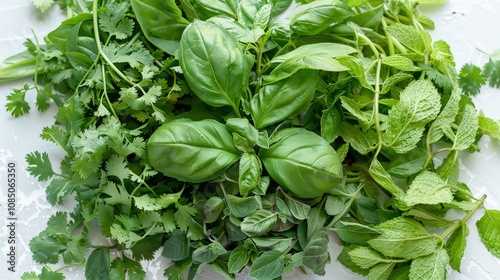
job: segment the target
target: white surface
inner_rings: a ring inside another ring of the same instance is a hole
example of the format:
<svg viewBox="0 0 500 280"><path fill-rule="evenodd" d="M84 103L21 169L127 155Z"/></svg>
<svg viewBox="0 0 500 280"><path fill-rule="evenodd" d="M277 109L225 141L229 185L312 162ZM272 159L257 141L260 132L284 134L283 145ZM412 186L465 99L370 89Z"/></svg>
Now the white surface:
<svg viewBox="0 0 500 280"><path fill-rule="evenodd" d="M55 105L45 113L37 112L33 103L34 93L29 96L32 112L20 118L13 118L5 110L6 96L12 88L21 86L24 82L16 82L0 86L0 239L0 267L2 279L19 279L24 271L41 271L41 267L32 261L28 245L30 239L46 226L47 219L55 210L45 200L44 184L39 183L28 175L24 158L27 153L37 150L46 151L52 156L56 156L60 153L57 147L38 138L42 128L53 123L52 116L55 112ZM452 0L446 4L421 6L423 10L434 19L437 27L432 33L434 40L443 39L450 44L459 67L468 61L482 66L487 57L477 49L490 53L500 48L500 36L497 31L500 26L500 0ZM0 61L11 55L24 50L22 44L26 38L33 38L32 30L40 40L50 31L56 27L64 17L58 9L51 9L49 18L39 15L27 0L2 0L0 8ZM487 194L486 205L492 208L500 208L500 187L497 180L500 169L500 144L486 137L481 143L481 153L461 156L461 180L469 185L476 196ZM475 224L481 213L477 213L469 222L470 232L468 244L462 266L462 275L453 271L448 279L500 279L500 260L492 256L480 243ZM17 266L18 272L14 274L6 270L5 260L7 249L6 212L5 208L6 196L6 165L9 160L17 163L18 191ZM500 119L500 91L486 88L474 99L478 108L484 111L486 115L495 119ZM328 266L326 275L317 279L365 279L348 271L334 260L341 248L335 241L331 241L332 264ZM153 275L162 275L162 263L155 261L147 264L148 279L156 279ZM67 279L83 279L83 270L76 270L68 275ZM288 279L312 279L313 275L296 275ZM207 276L203 278L217 279L219 277ZM62 207L58 210L70 210Z"/></svg>

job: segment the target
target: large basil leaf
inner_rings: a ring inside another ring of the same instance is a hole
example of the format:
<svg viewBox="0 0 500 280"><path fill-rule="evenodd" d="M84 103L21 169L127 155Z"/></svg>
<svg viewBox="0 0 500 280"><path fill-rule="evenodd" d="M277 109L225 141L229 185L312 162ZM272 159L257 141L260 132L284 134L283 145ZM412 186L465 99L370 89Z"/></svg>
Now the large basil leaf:
<svg viewBox="0 0 500 280"><path fill-rule="evenodd" d="M192 0L192 5L195 11L198 18L204 20L208 19L214 16L218 16L222 15L234 18L236 18L236 12L239 1L235 0Z"/></svg>
<svg viewBox="0 0 500 280"><path fill-rule="evenodd" d="M296 34L305 35L314 35L319 33L333 24L337 24L353 14L353 12L345 2L341 0L319 0L300 6L291 12L289 16L291 28Z"/></svg>
<svg viewBox="0 0 500 280"><path fill-rule="evenodd" d="M283 187L299 197L304 198L311 198L319 196L337 186L342 178L342 166L336 152L325 140L315 133L302 129L285 129L277 133L286 135L284 137L276 136L275 139L280 139L265 150L261 150L259 155L266 169L273 179Z"/></svg>
<svg viewBox="0 0 500 280"><path fill-rule="evenodd" d="M272 84L267 85L261 88L257 94L251 101L251 115L254 122L254 126L259 129L281 121L291 116L297 115L307 109L314 96L316 85L318 78L318 72L311 70L302 70L288 78Z"/></svg>
<svg viewBox="0 0 500 280"><path fill-rule="evenodd" d="M214 179L228 168L240 158L239 152L234 145L232 141L232 137L224 125L214 120L206 119L207 120L195 121L181 119L163 125L154 132L147 143L147 158L150 165L167 176L175 178L182 181L193 182L202 182Z"/></svg>
<svg viewBox="0 0 500 280"><path fill-rule="evenodd" d="M236 37L223 28L213 23L196 20L186 28L181 40L181 46L179 56L179 62L185 77L192 91L203 101L209 105L217 107L228 105L232 107L236 112L239 112L239 105L242 92L246 89L250 72L250 67Z"/></svg>
<svg viewBox="0 0 500 280"><path fill-rule="evenodd" d="M189 21L183 18L181 10L179 9L174 0L131 0L131 4L137 20L146 38L160 49L172 55L179 49L180 41L182 33L189 23Z"/></svg>

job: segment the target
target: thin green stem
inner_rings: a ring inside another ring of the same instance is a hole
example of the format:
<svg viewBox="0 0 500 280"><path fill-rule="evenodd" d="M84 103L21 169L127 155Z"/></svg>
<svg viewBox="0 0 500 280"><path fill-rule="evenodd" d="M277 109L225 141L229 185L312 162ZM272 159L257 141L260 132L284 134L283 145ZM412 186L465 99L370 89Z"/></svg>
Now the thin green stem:
<svg viewBox="0 0 500 280"><path fill-rule="evenodd" d="M463 219L462 219L458 222L454 224L440 235L438 237L442 243L443 243L445 239L461 226L466 223L483 204L487 196L484 194L477 202L472 210L465 215Z"/></svg>

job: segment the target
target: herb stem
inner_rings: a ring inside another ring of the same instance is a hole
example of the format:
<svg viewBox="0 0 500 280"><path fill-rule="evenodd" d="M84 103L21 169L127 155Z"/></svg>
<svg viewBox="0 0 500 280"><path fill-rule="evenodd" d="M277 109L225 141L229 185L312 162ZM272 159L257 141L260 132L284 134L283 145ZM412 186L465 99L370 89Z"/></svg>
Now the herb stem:
<svg viewBox="0 0 500 280"><path fill-rule="evenodd" d="M328 224L326 228L331 228L350 211L351 206L354 201L359 193L364 187L365 183L364 179L363 181L361 181L356 191L350 195L350 198L345 205L345 207L342 212L335 216L333 220Z"/></svg>
<svg viewBox="0 0 500 280"><path fill-rule="evenodd" d="M479 208L484 202L487 197L485 193L477 202L472 210L465 215L463 219L454 224L439 236L438 237L442 243L443 243L445 239L461 226L467 222Z"/></svg>

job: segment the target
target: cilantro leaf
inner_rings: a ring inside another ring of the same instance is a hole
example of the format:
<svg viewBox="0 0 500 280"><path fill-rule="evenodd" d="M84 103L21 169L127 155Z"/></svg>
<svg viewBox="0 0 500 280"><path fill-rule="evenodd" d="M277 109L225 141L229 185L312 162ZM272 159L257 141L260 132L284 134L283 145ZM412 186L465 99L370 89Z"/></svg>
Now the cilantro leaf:
<svg viewBox="0 0 500 280"><path fill-rule="evenodd" d="M21 280L38 280L40 279L36 273L32 271L28 272L24 272L22 276L21 275Z"/></svg>
<svg viewBox="0 0 500 280"><path fill-rule="evenodd" d="M52 271L48 266L44 266L42 269L42 273L38 275L39 279L42 280L62 280L66 279L64 275L60 272L56 271Z"/></svg>
<svg viewBox="0 0 500 280"><path fill-rule="evenodd" d="M190 205L182 205L179 203L174 204L176 205L177 210L174 214L174 217L177 224L180 230L187 231L189 225L189 221L193 220L192 219L192 216L195 216L197 212L197 209Z"/></svg>
<svg viewBox="0 0 500 280"><path fill-rule="evenodd" d="M52 166L47 153L46 152L40 153L39 151L35 151L26 155L26 160L28 164L27 169L31 176L37 177L39 181L46 181L51 178L56 173L52 170Z"/></svg>
<svg viewBox="0 0 500 280"><path fill-rule="evenodd" d="M104 198L104 201L109 204L112 205L120 204L124 205L128 207L131 203L129 194L125 188L123 186L110 181L107 181L102 190L103 193L108 195L109 197Z"/></svg>
<svg viewBox="0 0 500 280"><path fill-rule="evenodd" d="M126 18L127 13L130 7L130 4L126 2L119 3L113 3L109 4L104 8L102 8L99 14L99 26L103 31L107 32L112 36L114 36L118 39L125 39L132 35L133 31L134 23L131 19Z"/></svg>
<svg viewBox="0 0 500 280"><path fill-rule="evenodd" d="M483 75L487 77L488 81L488 82L491 87L500 88L500 60L490 58L488 62L484 65L483 70Z"/></svg>
<svg viewBox="0 0 500 280"><path fill-rule="evenodd" d="M479 67L469 63L466 63L461 69L459 73L459 85L464 93L468 95L476 95L480 90L482 86L486 84L486 79L484 75Z"/></svg>
<svg viewBox="0 0 500 280"><path fill-rule="evenodd" d="M54 205L61 204L64 198L70 195L77 187L77 186L74 182L67 179L55 178L50 182L45 191L47 200L50 204Z"/></svg>
<svg viewBox="0 0 500 280"><path fill-rule="evenodd" d="M60 252L67 248L60 242L54 237L53 237L46 231L41 231L38 235L31 239L29 245L31 250L33 254L33 258L36 262L41 263L50 263L54 264L58 262Z"/></svg>
<svg viewBox="0 0 500 280"><path fill-rule="evenodd" d="M53 0L30 0L39 11L43 13L47 12L53 5L56 2Z"/></svg>
<svg viewBox="0 0 500 280"><path fill-rule="evenodd" d="M66 150L67 146L68 138L66 131L61 128L62 127L55 125L50 126L44 127L40 136L42 139L53 142L53 143L57 144L62 148Z"/></svg>
<svg viewBox="0 0 500 280"><path fill-rule="evenodd" d="M17 117L18 117L25 114L29 112L30 108L30 105L25 100L25 96L28 90L30 90L29 86L25 85L22 89L14 89L12 93L7 96L8 101L5 106L6 106L7 111L11 112L12 116Z"/></svg>

